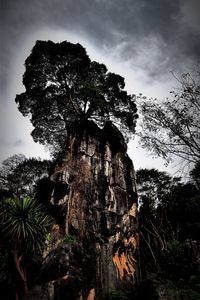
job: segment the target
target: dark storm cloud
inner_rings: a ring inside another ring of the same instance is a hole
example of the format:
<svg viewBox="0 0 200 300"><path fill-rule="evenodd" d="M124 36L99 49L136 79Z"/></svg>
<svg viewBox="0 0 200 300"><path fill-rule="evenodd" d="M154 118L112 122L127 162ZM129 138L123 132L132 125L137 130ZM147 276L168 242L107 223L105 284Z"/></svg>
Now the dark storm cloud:
<svg viewBox="0 0 200 300"><path fill-rule="evenodd" d="M200 1L196 0L161 0L81 0L18 0L14 1L8 0L4 0L1 10L1 71L1 81L4 87L6 86L5 82L9 69L9 65L19 46L23 44L24 37L33 34L36 30L41 29L45 26L50 29L55 28L82 33L92 41L98 48L107 49L112 52L118 49L121 59L130 61L130 64L134 67L140 68L152 76L157 76L163 73L168 69L179 67L184 64L186 60L190 59L196 62L198 61L200 45L200 25L199 23Z"/></svg>

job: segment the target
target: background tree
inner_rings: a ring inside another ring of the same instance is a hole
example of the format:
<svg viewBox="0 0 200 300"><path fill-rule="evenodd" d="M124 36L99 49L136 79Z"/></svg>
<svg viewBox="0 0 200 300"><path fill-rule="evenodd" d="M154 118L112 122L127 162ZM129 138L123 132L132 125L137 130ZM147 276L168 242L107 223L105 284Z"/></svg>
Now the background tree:
<svg viewBox="0 0 200 300"><path fill-rule="evenodd" d="M27 196L31 197L35 197L36 188L39 181L49 176L52 165L52 162L48 160L44 160L32 158L25 160L16 167L13 171L8 177L10 184L12 184L13 192L14 196L19 197Z"/></svg>
<svg viewBox="0 0 200 300"><path fill-rule="evenodd" d="M18 198L25 196L33 197L36 191L36 188L38 181L48 177L53 163L48 160L43 160L32 158L27 159L24 155L20 154L19 155L15 155L9 158L2 162L2 166L0 168L0 184L1 198L3 198L3 195L7 196L8 194Z"/></svg>
<svg viewBox="0 0 200 300"><path fill-rule="evenodd" d="M16 154L10 157L9 157L2 162L0 168L0 190L3 191L8 191L12 189L12 184L10 184L8 177L12 174L16 167L26 159L25 155L21 154Z"/></svg>
<svg viewBox="0 0 200 300"><path fill-rule="evenodd" d="M174 178L164 172L160 172L154 169L142 169L137 171L138 191L140 197L141 203L139 211L140 249L140 258L142 269L142 279L151 281L155 285L160 285L164 284L164 288L169 290L174 294L171 299L187 299L194 300L199 299L199 247L200 225L199 221L200 217L200 199L199 190L197 186L191 182L185 183L180 182L180 178Z"/></svg>
<svg viewBox="0 0 200 300"><path fill-rule="evenodd" d="M54 43L50 41L37 41L25 63L26 70L23 79L23 83L26 89L24 93L16 96L16 102L21 113L25 116L29 116L34 127L32 134L34 141L52 146L53 152L59 151L63 148L70 125L75 121L94 120L98 125L102 126L107 120L111 120L120 126L124 133L134 133L137 116L136 111L135 97L127 94L124 89L125 83L122 77L113 73L108 73L105 65L90 60L84 48L79 44L72 44L68 42Z"/></svg>
<svg viewBox="0 0 200 300"><path fill-rule="evenodd" d="M200 233L199 230L200 203L199 190L193 183L189 182L185 183L181 182L179 177L172 177L166 173L153 169L141 169L136 173L137 175L138 191L141 204L139 215L141 227L148 232L162 239L162 247L165 247L167 241L178 239L182 241L186 240L187 238L191 238L197 240Z"/></svg>
<svg viewBox="0 0 200 300"><path fill-rule="evenodd" d="M179 157L182 167L186 166L193 168L194 164L198 162L200 158L200 98L200 74L198 71L193 77L189 73L183 74L179 80L181 87L176 90L171 92L172 99L167 98L163 101L156 99L151 99L147 100L141 97L138 104L141 114L141 130L138 134L140 138L141 145L154 154L161 156L169 162L174 156Z"/></svg>
<svg viewBox="0 0 200 300"><path fill-rule="evenodd" d="M163 200L163 205L165 210L174 233L172 236L173 239L177 239L181 241L181 242L187 239L199 240L200 232L200 224L199 220L200 214L200 196L199 191L194 184L189 182L184 184L183 183L177 186L173 186L169 192L165 196Z"/></svg>
<svg viewBox="0 0 200 300"><path fill-rule="evenodd" d="M165 172L161 172L155 169L141 169L136 172L136 176L137 182L139 199L140 203L139 210L139 221L141 240L141 248L143 259L144 265L149 265L149 267L154 269L159 267L158 263L157 258L159 254L166 246L166 242L171 239L173 239L173 230L169 221L168 218L165 207L165 198L166 196L174 186L179 186L180 182L180 178L177 177L173 178Z"/></svg>
<svg viewBox="0 0 200 300"><path fill-rule="evenodd" d="M181 177L173 177L166 173L167 172L158 171L157 169L151 168L153 169L139 169L136 173L136 174L138 189L139 196L142 203L144 202L143 199L144 197L148 198L151 203L150 206L151 206L150 210L155 210L157 206L161 201L162 203L163 196L167 194L171 188L172 186L177 185L180 181Z"/></svg>

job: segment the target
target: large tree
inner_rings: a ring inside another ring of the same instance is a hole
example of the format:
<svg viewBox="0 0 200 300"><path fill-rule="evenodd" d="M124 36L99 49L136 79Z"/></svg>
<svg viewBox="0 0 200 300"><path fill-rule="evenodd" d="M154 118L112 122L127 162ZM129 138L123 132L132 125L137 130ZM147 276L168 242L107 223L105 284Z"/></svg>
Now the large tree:
<svg viewBox="0 0 200 300"><path fill-rule="evenodd" d="M155 99L149 99L149 100L142 98L138 102L138 106L140 107L141 117L141 129L139 133L140 139L142 146L153 153L166 159L168 162L176 156L180 159L181 167L186 166L186 165L192 167L200 160L200 73L198 72L193 76L187 73L182 75L179 79L180 87L171 92L172 98L167 98L162 101Z"/></svg>
<svg viewBox="0 0 200 300"><path fill-rule="evenodd" d="M32 134L34 140L43 144L53 145L53 151L57 147L57 152L62 147L71 124L75 121L94 120L98 125L102 126L108 119L119 125L121 130L127 133L134 133L137 116L136 111L135 97L128 95L124 88L124 78L113 73L108 72L106 66L95 61L91 61L84 48L79 44L72 44L66 41L59 43L54 43L51 41L37 41L25 63L26 70L24 74L23 81L26 91L21 94L16 96L16 102L21 113L25 116L29 116L34 127Z"/></svg>

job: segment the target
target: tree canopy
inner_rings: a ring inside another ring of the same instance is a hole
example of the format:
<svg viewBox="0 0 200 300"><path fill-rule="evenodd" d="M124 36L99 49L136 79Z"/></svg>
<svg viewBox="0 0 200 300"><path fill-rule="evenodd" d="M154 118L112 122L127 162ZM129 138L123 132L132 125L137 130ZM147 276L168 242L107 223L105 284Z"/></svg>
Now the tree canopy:
<svg viewBox="0 0 200 300"><path fill-rule="evenodd" d="M164 158L169 162L175 156L179 158L182 163L181 166L189 166L192 168L200 159L200 125L199 121L200 111L200 74L198 71L193 77L190 73L184 74L179 79L180 87L171 92L172 98L167 98L162 101L155 99L142 99L137 103L140 108L141 116L141 130L139 133L141 143L143 147L155 154Z"/></svg>
<svg viewBox="0 0 200 300"><path fill-rule="evenodd" d="M137 116L137 111L134 96L128 94L124 89L125 85L124 78L119 75L108 72L106 66L90 59L85 50L80 44L73 44L66 41L59 43L54 43L51 41L37 41L30 55L25 62L25 72L23 77L23 81L26 91L16 96L16 102L21 113L25 116L29 116L34 128L32 135L34 140L43 144L52 145L55 152L55 147L62 147L71 124L75 121L91 120L95 121L98 125L103 126L108 119L119 125L122 131L130 134L134 134Z"/></svg>

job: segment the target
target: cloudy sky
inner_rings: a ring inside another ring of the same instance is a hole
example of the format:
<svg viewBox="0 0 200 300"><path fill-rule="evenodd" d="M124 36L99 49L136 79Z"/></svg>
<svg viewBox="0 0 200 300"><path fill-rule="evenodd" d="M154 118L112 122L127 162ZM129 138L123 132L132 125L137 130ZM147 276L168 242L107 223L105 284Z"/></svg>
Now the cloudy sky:
<svg viewBox="0 0 200 300"><path fill-rule="evenodd" d="M34 144L30 135L31 127L29 120L23 117L18 111L15 102L15 95L24 91L22 83L22 76L24 72L24 61L29 54L36 40L52 40L56 42L66 40L76 43L80 43L86 48L90 58L107 65L109 71L115 72L125 77L126 87L129 93L141 93L148 97L156 97L162 99L168 96L171 89L177 86L177 83L171 74L171 70L177 74L194 70L199 62L200 50L200 0L194 0L14 0L1 0L0 9L1 34L0 59L0 161L15 153L23 153L27 156L45 157L47 154L41 145ZM145 167L156 167L173 172L172 168L165 169L162 161L153 159L146 154L138 145L136 140L129 142L129 153L136 168Z"/></svg>

